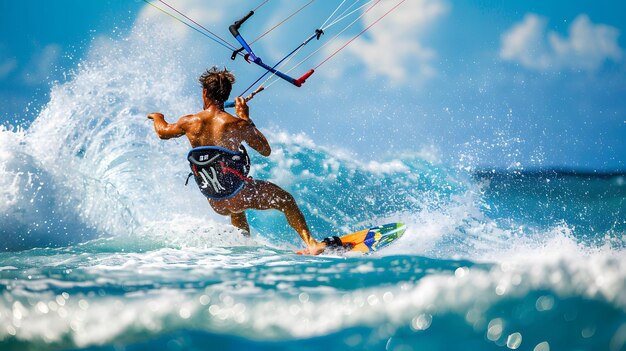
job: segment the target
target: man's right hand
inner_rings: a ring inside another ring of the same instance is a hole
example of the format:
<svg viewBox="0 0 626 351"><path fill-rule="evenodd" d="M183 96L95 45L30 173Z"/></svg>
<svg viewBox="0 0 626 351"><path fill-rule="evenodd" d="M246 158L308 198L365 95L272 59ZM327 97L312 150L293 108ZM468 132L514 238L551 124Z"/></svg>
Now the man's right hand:
<svg viewBox="0 0 626 351"><path fill-rule="evenodd" d="M156 118L163 118L164 116L163 114L156 112L152 113L151 113L147 115L147 118L152 120Z"/></svg>
<svg viewBox="0 0 626 351"><path fill-rule="evenodd" d="M314 242L314 243L310 245L302 251L303 254L308 255L318 255L322 253L325 249L327 245L323 242Z"/></svg>

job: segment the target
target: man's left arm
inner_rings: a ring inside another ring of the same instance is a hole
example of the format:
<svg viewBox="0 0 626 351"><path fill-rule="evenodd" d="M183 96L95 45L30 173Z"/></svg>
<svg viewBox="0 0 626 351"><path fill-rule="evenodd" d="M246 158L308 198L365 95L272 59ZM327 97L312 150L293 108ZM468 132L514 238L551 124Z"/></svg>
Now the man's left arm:
<svg viewBox="0 0 626 351"><path fill-rule="evenodd" d="M246 143L262 155L266 157L271 154L271 148L266 138L256 127L249 116L249 109L245 99L241 97L235 99L236 103L235 108L237 116L242 120L240 126L243 137Z"/></svg>
<svg viewBox="0 0 626 351"><path fill-rule="evenodd" d="M164 118L164 115L160 113L152 113L146 116L154 121L154 128L156 133L160 139L167 139L179 137L185 134L184 130L181 126L181 121L173 124L167 123Z"/></svg>

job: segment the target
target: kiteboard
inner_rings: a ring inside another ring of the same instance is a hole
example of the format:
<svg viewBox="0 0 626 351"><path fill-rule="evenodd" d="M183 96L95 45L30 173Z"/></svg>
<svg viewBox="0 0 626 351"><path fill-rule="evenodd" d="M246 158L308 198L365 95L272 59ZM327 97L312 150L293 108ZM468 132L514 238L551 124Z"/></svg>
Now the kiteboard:
<svg viewBox="0 0 626 351"><path fill-rule="evenodd" d="M339 237L330 237L323 240L327 245L327 249L341 253L348 252L360 252L364 254L369 254L378 251L387 246L403 235L406 229L406 225L402 223L391 223L383 225L376 226ZM298 254L304 253L299 250Z"/></svg>

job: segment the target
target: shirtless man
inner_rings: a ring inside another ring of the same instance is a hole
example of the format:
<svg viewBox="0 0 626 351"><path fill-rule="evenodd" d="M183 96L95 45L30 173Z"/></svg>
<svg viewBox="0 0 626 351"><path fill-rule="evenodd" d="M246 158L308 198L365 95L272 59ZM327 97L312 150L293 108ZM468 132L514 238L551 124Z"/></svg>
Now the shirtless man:
<svg viewBox="0 0 626 351"><path fill-rule="evenodd" d="M317 255L323 251L326 246L325 242L317 242L311 235L305 220L292 195L273 183L248 178L249 162L245 148L241 145L244 141L251 147L265 157L270 155L271 149L267 139L255 126L249 116L249 110L245 98L236 97L236 117L224 111L224 103L228 98L235 79L233 74L226 70L221 71L214 67L202 74L199 80L203 88L204 110L194 114L181 117L177 122L171 124L165 121L163 113L150 113L148 118L153 120L156 134L162 139L176 138L185 135L193 148L188 157L193 174L201 191L208 199L210 205L218 214L230 216L232 225L242 230L248 236L250 231L245 213L247 209L265 210L274 209L283 212L289 224L298 234L307 246L305 253Z"/></svg>

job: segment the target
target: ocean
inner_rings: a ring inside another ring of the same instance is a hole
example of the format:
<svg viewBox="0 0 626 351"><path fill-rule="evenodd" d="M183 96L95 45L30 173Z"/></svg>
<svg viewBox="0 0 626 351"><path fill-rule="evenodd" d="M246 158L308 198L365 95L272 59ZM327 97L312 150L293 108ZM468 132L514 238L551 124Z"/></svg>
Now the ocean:
<svg viewBox="0 0 626 351"><path fill-rule="evenodd" d="M0 350L397 350L626 350L626 174L578 173L564 170L480 169L450 165L411 150L378 160L362 159L332 145L317 145L307 134L291 134L276 128L265 129L274 151L268 159L252 153L252 177L273 181L294 194L316 238L344 234L378 224L403 221L408 231L393 245L369 256L354 254L310 257L293 254L302 244L279 213L249 212L254 235L248 239L212 211L193 183L185 187L187 141L159 141L145 117L155 105L163 106L169 116L193 110L197 102L174 77L187 76L173 53L158 56L146 52L151 40L140 30L121 40L101 40L65 82L53 85L49 102L28 125L0 128Z"/></svg>

